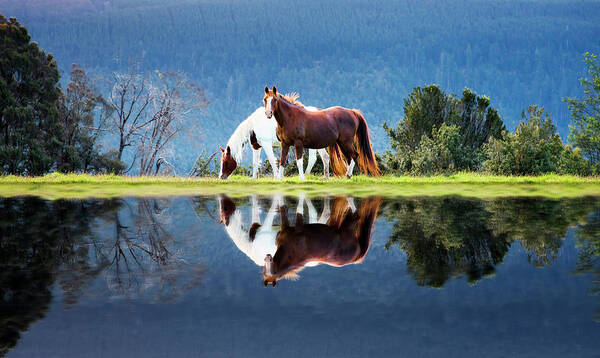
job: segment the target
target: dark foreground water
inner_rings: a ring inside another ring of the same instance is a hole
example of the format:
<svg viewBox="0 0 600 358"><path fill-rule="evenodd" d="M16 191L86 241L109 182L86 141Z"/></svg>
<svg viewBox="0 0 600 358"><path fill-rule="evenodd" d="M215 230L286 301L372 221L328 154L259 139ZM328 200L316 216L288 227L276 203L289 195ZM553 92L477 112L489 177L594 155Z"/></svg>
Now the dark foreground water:
<svg viewBox="0 0 600 358"><path fill-rule="evenodd" d="M600 216L600 199L592 198L558 200L518 198L489 200L454 198L353 199L349 198L283 198L275 196L232 200L226 197L130 198L107 200L46 201L38 198L0 199L0 356L15 357L318 357L385 356L418 357L600 357Z"/></svg>

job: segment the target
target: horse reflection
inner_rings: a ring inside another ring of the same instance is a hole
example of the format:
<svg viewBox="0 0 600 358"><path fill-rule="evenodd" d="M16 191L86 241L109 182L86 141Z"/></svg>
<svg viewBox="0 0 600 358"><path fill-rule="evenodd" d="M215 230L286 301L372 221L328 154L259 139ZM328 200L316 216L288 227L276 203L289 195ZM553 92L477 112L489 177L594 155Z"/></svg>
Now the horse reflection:
<svg viewBox="0 0 600 358"><path fill-rule="evenodd" d="M320 223L304 223L302 213L296 213L296 222L294 226L290 226L285 206L280 208L281 222L281 229L276 238L276 249L274 254L267 254L264 260L263 275L265 287L269 284L275 285L280 278L298 278L297 273L305 267L325 264L338 267L362 262L371 244L372 231L381 199L374 197L363 200L357 212L352 201L345 198L335 198L330 218L326 224Z"/></svg>
<svg viewBox="0 0 600 358"><path fill-rule="evenodd" d="M255 195L251 196L251 226L244 225L243 214L241 210L237 208L233 200L222 194L218 199L221 223L225 225L225 229L227 233L239 250L243 252L255 263L259 266L263 266L265 257L269 255L273 256L277 250L276 239L278 231L274 223L275 218L278 213L278 209L284 205L283 196L279 195L272 196L271 206L263 222L261 224L260 216L261 208ZM314 223L326 223L329 219L329 207L327 198L322 212L319 218L317 218L317 212L310 200L302 194L299 198L296 210L301 216L304 212L304 205L308 206L309 222Z"/></svg>

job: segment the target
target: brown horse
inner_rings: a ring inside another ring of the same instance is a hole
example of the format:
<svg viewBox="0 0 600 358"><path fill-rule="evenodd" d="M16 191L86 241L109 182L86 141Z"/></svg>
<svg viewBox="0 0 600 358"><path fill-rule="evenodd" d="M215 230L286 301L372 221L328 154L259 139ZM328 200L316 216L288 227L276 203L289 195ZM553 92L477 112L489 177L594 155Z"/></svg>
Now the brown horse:
<svg viewBox="0 0 600 358"><path fill-rule="evenodd" d="M371 197L362 201L357 212L352 212L346 198L335 198L328 224L305 224L302 215L297 213L295 226L291 227L288 220L286 207L280 207L281 229L277 235L276 242L277 247L274 256L267 255L263 269L264 285L275 285L280 278L292 278L297 277L297 272L306 266L314 266L320 264L325 264L338 267L361 262L369 249L371 242L372 231L381 199L377 197Z"/></svg>
<svg viewBox="0 0 600 358"><path fill-rule="evenodd" d="M314 149L329 148L329 152L332 169L335 175L341 176L345 174L351 177L355 161L363 174L379 176L380 172L377 165L369 137L369 130L365 119L359 110L343 108L338 106L316 111L309 111L302 107L291 103L277 93L276 86L270 91L267 85L263 99L266 117L271 118L274 114L277 124L276 133L282 147L280 163L280 171L286 164L289 146L294 146L298 167L302 169L302 155L304 147ZM300 179L304 178L302 171L300 171ZM345 165L349 162L349 166Z"/></svg>

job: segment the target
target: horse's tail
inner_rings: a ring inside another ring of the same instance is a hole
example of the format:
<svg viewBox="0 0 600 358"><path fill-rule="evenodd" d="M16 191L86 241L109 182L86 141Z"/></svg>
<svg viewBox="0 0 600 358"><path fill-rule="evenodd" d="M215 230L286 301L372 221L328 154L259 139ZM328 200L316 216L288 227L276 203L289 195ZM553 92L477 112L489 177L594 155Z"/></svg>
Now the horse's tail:
<svg viewBox="0 0 600 358"><path fill-rule="evenodd" d="M345 176L347 171L347 164L344 157L340 147L337 142L328 147L328 151L330 159L330 167L334 175L339 176Z"/></svg>
<svg viewBox="0 0 600 358"><path fill-rule="evenodd" d="M329 219L327 225L331 227L340 228L347 214L350 209L348 203L348 198L339 196L341 197L335 197L331 206L331 210Z"/></svg>
<svg viewBox="0 0 600 358"><path fill-rule="evenodd" d="M379 176L380 172L374 155L369 137L369 130L365 119L360 110L352 109L352 111L358 120L358 129L355 137L355 141L358 153L357 163L359 168L363 174L368 175Z"/></svg>
<svg viewBox="0 0 600 358"><path fill-rule="evenodd" d="M358 226L356 234L360 247L360 252L358 260L356 262L361 262L370 247L372 230L374 225L381 202L381 197L370 197L363 200L360 205L358 212Z"/></svg>

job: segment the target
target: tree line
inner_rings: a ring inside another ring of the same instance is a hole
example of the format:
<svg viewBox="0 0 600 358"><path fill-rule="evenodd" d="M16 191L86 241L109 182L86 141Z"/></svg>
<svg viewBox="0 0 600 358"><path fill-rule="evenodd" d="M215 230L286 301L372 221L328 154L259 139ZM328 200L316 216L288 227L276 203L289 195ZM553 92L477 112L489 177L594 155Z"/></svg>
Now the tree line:
<svg viewBox="0 0 600 358"><path fill-rule="evenodd" d="M37 2L0 0L0 8L7 14L17 16L44 48L52 50L61 70L68 74L72 61L108 78L112 72L125 72L131 59L142 59L142 71L173 68L204 84L211 101L210 120L204 122L203 149L211 153L226 141L230 132L222 130L235 126L261 104L261 92L265 85L275 85L284 92L299 92L304 103L320 107L339 105L361 109L370 124L376 151L387 149L388 142L381 124L393 122L402 115L402 101L414 86L436 82L446 91L459 94L466 85L490 97L508 129L515 130L522 110L532 103L542 104L552 114L559 133L566 140L570 116L560 97L578 95L576 78L580 76L579 57L585 50L598 53L600 5L596 2L563 0L543 1L461 1L407 0L374 2L366 0L288 0L284 2L233 0L190 0L167 3L158 0L130 1L119 0L63 1L46 6ZM176 151L179 171L189 167L196 158L182 147Z"/></svg>
<svg viewBox="0 0 600 358"><path fill-rule="evenodd" d="M56 59L42 50L30 37L26 28L13 18L8 19L0 15L0 65L0 170L3 174L40 175L51 171L82 172L138 173L142 175L154 175L160 173L181 174L171 162L185 146L185 138L197 142L200 131L199 115L210 105L205 89L195 81L190 80L181 72L145 72L138 63L132 63L126 72L114 72L107 79L90 76L80 65L72 65L68 82L63 91ZM384 173L421 175L450 173L460 171L478 171L508 175L540 174L550 172L581 175L597 174L600 170L600 89L598 83L600 66L595 55L586 52L587 76L580 79L584 99L565 98L572 119L569 140L572 146L564 144L550 115L542 106L532 105L522 111L522 120L513 132L508 131L504 120L489 98L465 87L460 96L445 93L438 85L416 87L403 102L403 118L392 128L385 121L382 126L389 139L391 149L377 155ZM200 155L196 166L203 169L195 175L214 175L216 165L205 155ZM187 153L195 157L201 153Z"/></svg>

